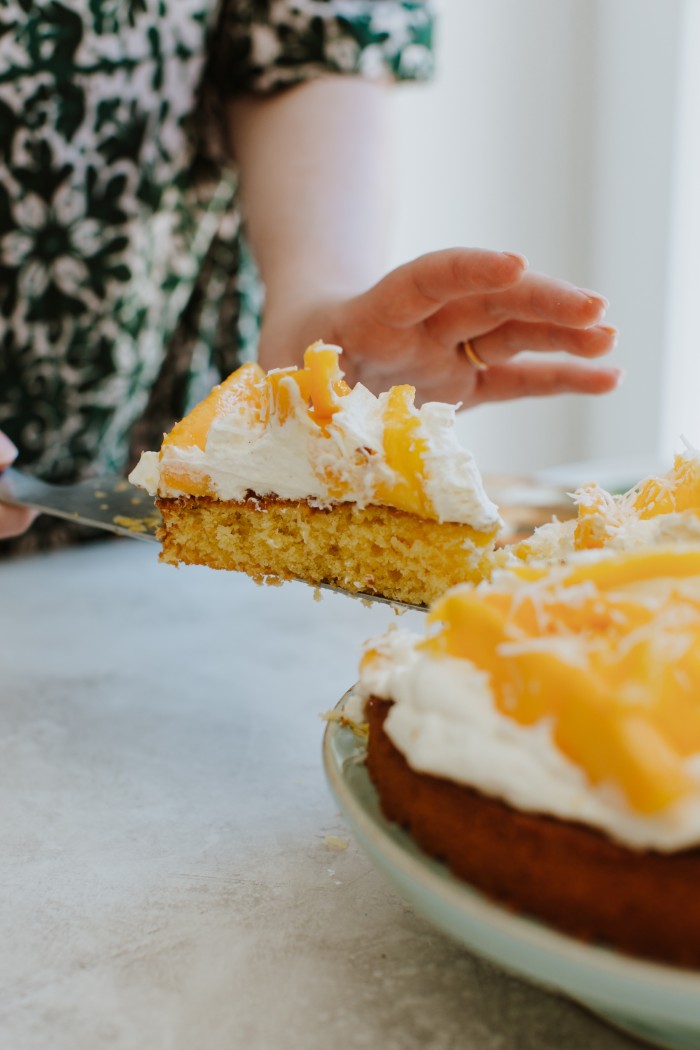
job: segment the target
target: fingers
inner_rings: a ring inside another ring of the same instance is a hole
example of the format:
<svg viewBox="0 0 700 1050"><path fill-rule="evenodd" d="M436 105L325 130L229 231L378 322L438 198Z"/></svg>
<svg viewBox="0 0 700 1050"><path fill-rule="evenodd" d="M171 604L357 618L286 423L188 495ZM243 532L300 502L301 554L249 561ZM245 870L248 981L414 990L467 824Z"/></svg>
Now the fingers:
<svg viewBox="0 0 700 1050"><path fill-rule="evenodd" d="M569 393L599 395L614 390L622 382L623 372L617 368L588 368L566 363L527 362L489 367L487 371L478 373L476 385L470 404L535 396L546 396Z"/></svg>
<svg viewBox="0 0 700 1050"><path fill-rule="evenodd" d="M520 255L476 249L459 248L429 253L394 270L365 294L366 305L375 319L388 326L400 328L419 323L433 314L450 301L472 295L501 292L521 281L528 262Z"/></svg>
<svg viewBox="0 0 700 1050"><path fill-rule="evenodd" d="M9 506L0 504L0 539L6 539L18 536L25 532L37 516L36 512L22 508Z"/></svg>
<svg viewBox="0 0 700 1050"><path fill-rule="evenodd" d="M0 472L8 467L14 461L18 454L18 449L10 439L0 430Z"/></svg>
<svg viewBox="0 0 700 1050"><path fill-rule="evenodd" d="M532 321L542 320L574 327L586 328L601 321L609 304L605 298L599 294L542 274L528 273L518 286L498 295L492 296L488 306L492 317L514 318Z"/></svg>
<svg viewBox="0 0 700 1050"><path fill-rule="evenodd" d="M618 332L614 327L597 325L587 329L574 329L552 324L533 324L525 322L510 321L489 332L471 339L470 343L480 359L489 365L503 363L523 351L557 352L564 351L578 357L595 358L610 352L616 345Z"/></svg>
<svg viewBox="0 0 700 1050"><path fill-rule="evenodd" d="M0 504L0 539L9 538L23 534L37 515L32 511L26 509ZM0 430L0 473L12 464L18 453L17 446Z"/></svg>
<svg viewBox="0 0 700 1050"><path fill-rule="evenodd" d="M486 294L466 296L457 301L449 302L424 322L431 336L447 346L453 346L468 337L473 338L498 327L507 321L518 321L531 324L546 324L583 330L601 322L607 307L607 300L598 294L540 274L526 273L517 284L506 290Z"/></svg>

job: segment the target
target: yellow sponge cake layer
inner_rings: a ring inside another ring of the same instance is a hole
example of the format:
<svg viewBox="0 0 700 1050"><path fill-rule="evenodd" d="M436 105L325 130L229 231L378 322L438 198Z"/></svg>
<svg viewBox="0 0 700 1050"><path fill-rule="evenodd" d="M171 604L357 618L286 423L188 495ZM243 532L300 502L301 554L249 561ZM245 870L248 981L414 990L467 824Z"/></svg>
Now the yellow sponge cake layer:
<svg viewBox="0 0 700 1050"><path fill-rule="evenodd" d="M342 503L326 509L314 507L303 501L265 499L236 502L201 498L159 499L158 504L164 519L162 560L175 564L182 562L245 572L260 582L297 579L313 584L329 584L356 592L375 593L391 599L424 605L458 582L478 581L489 575L493 536L459 523L438 523L397 509Z"/></svg>

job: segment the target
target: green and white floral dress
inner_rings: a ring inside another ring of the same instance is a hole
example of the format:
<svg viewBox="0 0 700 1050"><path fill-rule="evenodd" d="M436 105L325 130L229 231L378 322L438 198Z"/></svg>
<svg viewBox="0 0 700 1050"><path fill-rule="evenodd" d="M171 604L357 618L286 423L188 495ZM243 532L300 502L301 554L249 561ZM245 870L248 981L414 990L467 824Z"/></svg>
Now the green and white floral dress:
<svg viewBox="0 0 700 1050"><path fill-rule="evenodd" d="M431 68L431 17L426 3L413 0L115 0L0 0L0 426L20 447L22 465L43 477L61 482L104 470L123 470L129 459L129 444L158 445L163 431L209 386L255 352L259 296L253 268L244 250L236 204L236 178L216 148L217 104L238 92L271 92L330 71L407 79L427 77Z"/></svg>

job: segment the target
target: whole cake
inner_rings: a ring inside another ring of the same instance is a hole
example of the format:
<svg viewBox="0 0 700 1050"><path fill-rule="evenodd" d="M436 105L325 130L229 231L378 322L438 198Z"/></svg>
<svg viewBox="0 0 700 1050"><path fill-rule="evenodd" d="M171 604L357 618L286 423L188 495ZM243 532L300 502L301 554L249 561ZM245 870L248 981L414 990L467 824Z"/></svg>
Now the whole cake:
<svg viewBox="0 0 700 1050"><path fill-rule="evenodd" d="M495 505L488 499L472 455L460 446L454 429L455 406L436 402L414 407L414 388L400 385L377 397L359 383L350 390L339 367L340 348L318 342L306 350L303 367L264 372L256 364L247 364L234 373L165 436L160 452L144 452L129 480L155 495L163 518L162 559L243 571L260 581L298 579L423 605L457 582L480 580L489 575L494 541L502 523Z"/></svg>
<svg viewBox="0 0 700 1050"><path fill-rule="evenodd" d="M395 629L370 642L362 660L360 683L346 710L347 718L369 722L367 764L387 817L404 825L427 852L446 862L453 872L503 903L586 940L681 965L700 967L700 644L700 546L691 546L576 555L564 566L497 573L489 584L451 589L430 611L426 638Z"/></svg>

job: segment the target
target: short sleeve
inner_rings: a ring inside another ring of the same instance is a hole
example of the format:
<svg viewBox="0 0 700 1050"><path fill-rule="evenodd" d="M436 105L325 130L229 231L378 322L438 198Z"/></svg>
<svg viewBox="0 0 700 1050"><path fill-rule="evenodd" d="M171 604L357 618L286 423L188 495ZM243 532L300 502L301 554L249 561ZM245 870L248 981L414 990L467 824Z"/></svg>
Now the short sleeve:
<svg viewBox="0 0 700 1050"><path fill-rule="evenodd" d="M212 85L221 97L244 93L268 93L330 73L350 73L376 79L411 80L427 79L433 71L433 12L430 0L225 0L212 40L209 74Z"/></svg>

